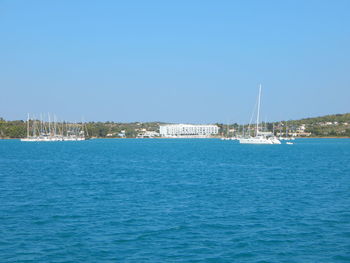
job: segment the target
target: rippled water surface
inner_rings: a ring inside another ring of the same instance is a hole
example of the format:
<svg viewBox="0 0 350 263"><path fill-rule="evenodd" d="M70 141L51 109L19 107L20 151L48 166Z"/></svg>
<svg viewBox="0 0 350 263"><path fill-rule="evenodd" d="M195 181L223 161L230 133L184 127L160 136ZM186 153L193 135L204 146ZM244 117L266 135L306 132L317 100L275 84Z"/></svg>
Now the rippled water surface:
<svg viewBox="0 0 350 263"><path fill-rule="evenodd" d="M0 262L224 262L350 262L350 139L299 139L292 145L241 145L234 141L175 139L111 139L80 142L27 143L14 140L0 140Z"/></svg>

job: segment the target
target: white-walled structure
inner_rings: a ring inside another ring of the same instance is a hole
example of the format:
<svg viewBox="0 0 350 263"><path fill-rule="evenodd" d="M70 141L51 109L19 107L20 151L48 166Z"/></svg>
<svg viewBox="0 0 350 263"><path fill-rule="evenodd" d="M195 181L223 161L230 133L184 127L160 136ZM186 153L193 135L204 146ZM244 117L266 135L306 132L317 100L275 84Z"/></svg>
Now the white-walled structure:
<svg viewBox="0 0 350 263"><path fill-rule="evenodd" d="M220 128L216 125L205 125L183 124L169 124L167 125L160 125L160 135L163 137L207 137L218 134Z"/></svg>

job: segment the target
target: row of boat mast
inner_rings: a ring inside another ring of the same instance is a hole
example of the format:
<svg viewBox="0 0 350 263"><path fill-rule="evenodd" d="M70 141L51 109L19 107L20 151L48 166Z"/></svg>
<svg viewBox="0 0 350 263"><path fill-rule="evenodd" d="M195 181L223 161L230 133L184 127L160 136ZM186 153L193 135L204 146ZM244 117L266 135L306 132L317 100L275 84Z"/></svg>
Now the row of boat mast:
<svg viewBox="0 0 350 263"><path fill-rule="evenodd" d="M48 112L48 119L49 120L45 121L42 114L40 114L40 121L33 114L32 117L28 113L27 120L27 138L21 139L23 141L80 141L85 140L88 135L84 122L78 123L71 123L63 121L59 123L55 115L53 117L53 122L51 121L51 117Z"/></svg>

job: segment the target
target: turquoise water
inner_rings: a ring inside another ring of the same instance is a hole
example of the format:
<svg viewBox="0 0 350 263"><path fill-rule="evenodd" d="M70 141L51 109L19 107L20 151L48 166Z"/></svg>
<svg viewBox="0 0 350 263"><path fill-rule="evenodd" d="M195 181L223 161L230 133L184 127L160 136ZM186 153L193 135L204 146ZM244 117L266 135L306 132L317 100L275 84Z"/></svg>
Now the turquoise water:
<svg viewBox="0 0 350 263"><path fill-rule="evenodd" d="M241 145L234 141L175 139L111 139L80 142L26 143L15 140L0 140L0 262L224 262L350 262L350 139L297 139L294 145Z"/></svg>

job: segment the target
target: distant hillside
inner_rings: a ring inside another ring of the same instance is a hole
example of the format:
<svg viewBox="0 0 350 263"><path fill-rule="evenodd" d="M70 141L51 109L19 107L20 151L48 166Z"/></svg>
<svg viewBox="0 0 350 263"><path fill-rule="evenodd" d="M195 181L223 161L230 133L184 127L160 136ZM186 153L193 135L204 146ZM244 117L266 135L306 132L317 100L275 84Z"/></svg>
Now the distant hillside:
<svg viewBox="0 0 350 263"><path fill-rule="evenodd" d="M287 121L287 123L300 124L307 124L311 125L316 124L330 122L334 123L335 122L340 124L345 123L350 123L350 113L344 113L346 114L341 114L327 115L318 117L306 118L304 119Z"/></svg>
<svg viewBox="0 0 350 263"><path fill-rule="evenodd" d="M319 117L307 118L299 120L295 120L283 122L285 125L290 127L293 129L297 129L301 127L305 128L305 133L311 133L310 136L323 137L350 137L350 113L343 114L338 114L322 116Z"/></svg>
<svg viewBox="0 0 350 263"><path fill-rule="evenodd" d="M274 130L277 133L282 133L295 134L295 136L332 137L350 137L350 113L329 115L319 117L309 118L271 123L265 125L270 131ZM159 131L160 122L139 122L127 123L105 122L88 122L86 125L88 135L92 137L107 138L116 138L120 137L133 138L145 134L149 131L154 132ZM26 122L22 120L8 121L0 117L0 138L22 138L26 136ZM231 133L234 133L231 131L243 131L242 126L237 124L229 125L216 123L220 129L220 135Z"/></svg>

